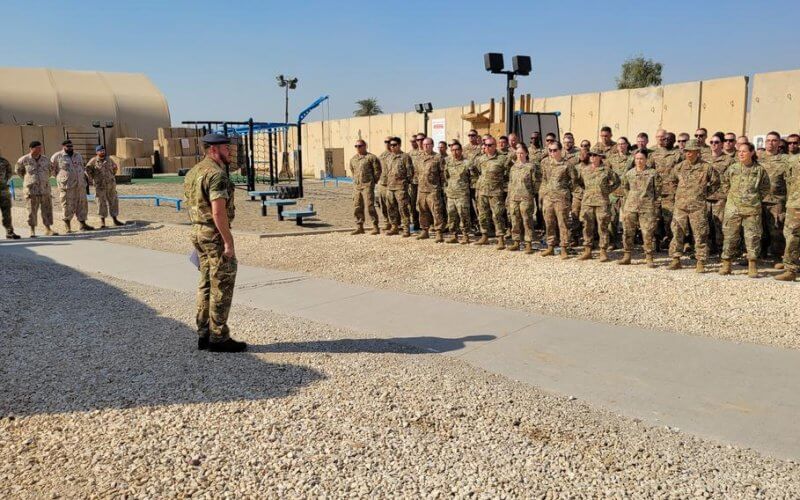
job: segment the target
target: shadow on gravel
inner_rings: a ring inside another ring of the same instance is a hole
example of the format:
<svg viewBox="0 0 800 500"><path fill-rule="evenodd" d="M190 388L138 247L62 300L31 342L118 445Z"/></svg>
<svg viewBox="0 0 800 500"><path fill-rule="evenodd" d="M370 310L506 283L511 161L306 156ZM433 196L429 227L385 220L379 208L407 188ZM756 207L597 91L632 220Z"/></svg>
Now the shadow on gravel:
<svg viewBox="0 0 800 500"><path fill-rule="evenodd" d="M24 237L18 240L12 240L4 239L0 240L0 244L28 245L38 243L50 243L68 240L85 240L102 239L113 236L121 236L140 233L160 229L164 225L153 225L145 221L127 221L126 226L115 227L111 227L104 229L97 229L93 231L81 232L77 231L70 234L63 233L63 229L58 222L54 225L54 230L62 232L57 236L45 236L41 235L34 238Z"/></svg>
<svg viewBox="0 0 800 500"><path fill-rule="evenodd" d="M451 352L467 348L467 342L487 342L495 339L496 335L471 335L458 338L447 338L427 336L394 338L386 339L375 338L359 339L345 339L318 341L277 343L253 346L253 352L266 353L411 353Z"/></svg>
<svg viewBox="0 0 800 500"><path fill-rule="evenodd" d="M0 280L4 291L0 309L2 347L0 351L0 416L91 411L100 409L267 399L289 395L299 388L325 378L323 373L301 366L265 362L250 354L220 354L196 351L196 332L184 323L160 316L156 310L119 289L37 255L7 256L0 246L0 258L5 263L0 270ZM185 307L187 322L194 316L194 302L188 300Z"/></svg>

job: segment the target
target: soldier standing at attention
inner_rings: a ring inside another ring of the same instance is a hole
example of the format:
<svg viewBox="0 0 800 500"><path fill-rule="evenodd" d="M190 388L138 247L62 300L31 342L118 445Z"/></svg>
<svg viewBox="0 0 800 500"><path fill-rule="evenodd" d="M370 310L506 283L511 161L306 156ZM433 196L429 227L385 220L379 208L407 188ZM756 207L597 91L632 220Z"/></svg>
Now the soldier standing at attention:
<svg viewBox="0 0 800 500"><path fill-rule="evenodd" d="M548 143L549 160L542 162L542 183L540 189L543 205L546 233L547 249L540 254L544 256L550 256L554 254L557 237L560 242L561 248L560 259L568 259L569 241L569 231L568 220L571 207L571 200L572 192L577 181L577 173L574 165L563 158L562 153L562 145L558 140Z"/></svg>
<svg viewBox="0 0 800 500"><path fill-rule="evenodd" d="M690 229L694 235L697 262L695 272L702 273L705 269L705 263L708 256L708 216L706 204L706 199L710 193L715 192L720 186L720 177L711 165L700 159L701 147L698 141L690 140L684 148L686 159L674 168L669 180L675 187L675 209L672 225L673 238L671 242L669 252L673 259L667 269L672 270L682 269L680 259L683 254L685 241Z"/></svg>
<svg viewBox="0 0 800 500"><path fill-rule="evenodd" d="M10 164L5 158L0 157L0 212L2 212L2 221L3 225L6 230L6 239L18 239L21 237L14 232L12 220L12 205L9 184L14 173Z"/></svg>
<svg viewBox="0 0 800 500"><path fill-rule="evenodd" d="M409 155L401 151L401 138L394 137L389 140L392 152L386 160L386 168L381 175L386 179L387 187L387 198L389 214L392 221L392 229L385 234L390 236L398 234L398 228L402 225L403 232L401 237L409 237L410 211L408 195L408 186L414 173L412 161Z"/></svg>
<svg viewBox="0 0 800 500"><path fill-rule="evenodd" d="M380 233L378 218L374 200L374 188L375 184L381 176L381 164L377 157L367 151L367 143L359 138L355 144L356 153L351 159L349 164L353 181L354 193L354 214L357 226L351 235L364 234L365 207L369 214L373 225L373 229L370 234L375 235Z"/></svg>
<svg viewBox="0 0 800 500"><path fill-rule="evenodd" d="M463 151L464 157L472 162L474 168L476 168L477 160L478 156L482 154L482 146L479 134L476 129L471 129L468 133L468 144L463 147ZM476 225L478 221L477 210L477 175L471 179L470 194L470 215L472 226L470 230L478 229Z"/></svg>
<svg viewBox="0 0 800 500"><path fill-rule="evenodd" d="M612 138L613 134L611 128L608 126L602 126L600 133L600 140L592 148L593 151L598 152L605 154L607 160L612 154L614 149L615 143Z"/></svg>
<svg viewBox="0 0 800 500"><path fill-rule="evenodd" d="M445 171L447 207L450 236L446 243L458 243L457 231L460 226L462 237L460 244L469 244L469 234L471 227L470 200L470 187L473 183L473 179L478 177L478 173L472 161L464 157L461 144L454 141L450 146L451 154L447 159Z"/></svg>
<svg viewBox="0 0 800 500"><path fill-rule="evenodd" d="M37 225L37 212L41 212L41 219L46 229L45 236L54 236L58 234L51 229L53 222L52 198L49 180L51 173L51 163L42 153L42 145L40 141L32 141L29 145L30 152L18 159L15 168L17 175L23 178L23 192L26 202L26 206L28 213L28 224L30 228L32 238L36 236L35 230Z"/></svg>
<svg viewBox="0 0 800 500"><path fill-rule="evenodd" d="M57 173L56 177L60 194L60 200L63 211L63 219L67 233L72 233L71 220L74 215L77 219L82 231L95 230L86 223L88 212L88 204L86 196L86 180L84 163L81 154L74 151L72 141L68 139L62 142L62 151L55 153L51 158L51 162Z"/></svg>
<svg viewBox="0 0 800 500"><path fill-rule="evenodd" d="M588 152L590 164L580 164L578 172L578 184L582 186L583 199L580 216L583 222L583 253L577 260L589 260L592 256L592 248L595 236L599 236L600 256L600 261L605 263L609 260L607 250L609 244L610 194L620 186L620 178L613 170L602 163L604 154L595 152Z"/></svg>
<svg viewBox="0 0 800 500"><path fill-rule="evenodd" d="M718 189L707 196L707 202L710 221L710 234L713 238L713 253L721 253L724 239L723 232L723 223L725 211L726 199L725 191ZM734 158L724 153L723 146L724 134L720 133L716 133L709 141L711 153L707 160L717 172L721 179L731 164L735 162Z"/></svg>
<svg viewBox="0 0 800 500"><path fill-rule="evenodd" d="M650 156L657 171L662 179L668 178L675 166L682 161L680 150L674 147L676 140L675 134L670 132L665 132L659 139L659 146L654 150ZM659 227L657 231L658 243L657 247L667 247L672 238L671 228L672 216L674 208L674 191L671 185L663 185L661 196L659 214Z"/></svg>
<svg viewBox="0 0 800 500"><path fill-rule="evenodd" d="M727 195L723 228L724 238L722 246L722 265L718 274L725 275L731 274L731 260L733 255L739 253L741 241L740 232L743 228L748 261L748 276L757 278L757 259L759 255L762 232L761 215L762 200L769 195L770 185L768 175L762 166L755 161L755 147L749 143L738 146L738 161L725 169L721 177L722 188L718 192ZM716 149L712 143L712 150Z"/></svg>
<svg viewBox="0 0 800 500"><path fill-rule="evenodd" d="M618 138L616 149L613 154L607 152L605 161L618 176L622 178L626 172L633 167L633 155L630 154L630 144L625 136ZM612 193L610 200L611 204L610 235L612 240L610 248L620 247L619 241L623 228L621 222L621 209L624 203L624 197L625 191L621 188L619 188Z"/></svg>
<svg viewBox="0 0 800 500"><path fill-rule="evenodd" d="M796 279L800 262L800 163L794 155L795 161L790 161L785 171L785 181L787 186L786 215L784 226L785 249L782 264L785 271L774 278L781 281L792 281ZM788 142L791 147L792 140L800 141L800 137L794 137L790 136Z"/></svg>
<svg viewBox="0 0 800 500"><path fill-rule="evenodd" d="M385 173L387 168L386 161L391 154L391 149L390 142L393 137L387 136L384 141L385 149L378 157L381 164L381 176L378 181L377 195L384 222L384 230L388 232L391 228L391 223L388 208L388 204Z"/></svg>
<svg viewBox="0 0 800 500"><path fill-rule="evenodd" d="M419 214L420 224L422 230L416 239L421 240L429 238L429 231L432 222L436 237L435 242L440 243L444 241L442 234L443 228L441 198L441 192L445 183L445 165L443 160L440 156L433 153L433 139L425 138L422 143L423 151L418 155L416 164L414 168L418 181L417 202L417 210Z"/></svg>
<svg viewBox="0 0 800 500"><path fill-rule="evenodd" d="M482 235L475 245L484 245L488 243L489 223L491 218L494 224L497 241L497 250L505 249L505 239L504 210L505 198L504 194L508 181L508 171L506 167L506 157L497 154L497 144L494 138L490 136L484 139L485 153L478 158L477 166L480 176L477 184L478 188L478 208L479 224Z"/></svg>
<svg viewBox="0 0 800 500"><path fill-rule="evenodd" d="M622 265L629 265L635 241L635 234L637 229L642 231L646 265L651 268L656 267L653 260L654 244L654 234L658 211L657 208L661 195L662 179L655 169L647 168L647 158L645 152L637 152L634 158L634 167L626 172L621 177L621 184L625 193L622 214L624 230L623 240L624 250L623 258L617 264Z"/></svg>
<svg viewBox="0 0 800 500"><path fill-rule="evenodd" d="M118 166L107 156L104 146L96 146L96 156L89 160L86 166L87 174L94 184L96 193L96 199L99 209L99 215L101 218L101 229L106 227L105 221L110 212L113 222L115 226L121 226L125 224L118 220L119 210L119 203L116 188L115 174L118 170Z"/></svg>
<svg viewBox="0 0 800 500"><path fill-rule="evenodd" d="M234 247L234 242L230 227L235 214L234 197L234 187L227 174L225 168L230 162L229 138L221 134L211 133L202 137L206 156L187 173L184 183L185 198L189 207L189 216L192 223L191 241L198 255L200 276L198 286L196 323L198 331L198 349L216 352L240 352L246 350L248 344L231 339L227 322L231 305L238 265Z"/></svg>
<svg viewBox="0 0 800 500"><path fill-rule="evenodd" d="M412 220L415 230L420 228L419 213L417 209L418 175L417 171L418 167L417 162L419 157L422 153L423 142L426 136L424 133L418 133L414 139L416 147L409 153L409 155L414 165L414 173L408 187L408 191L411 214Z"/></svg>
<svg viewBox="0 0 800 500"><path fill-rule="evenodd" d="M711 149L705 142L708 136L708 132L706 128L701 127L697 129L694 136L698 144L701 149L701 160L708 162L711 155Z"/></svg>
<svg viewBox="0 0 800 500"><path fill-rule="evenodd" d="M541 178L539 166L529 162L527 145L519 143L516 148L516 162L512 165L509 176L507 200L507 209L512 226L511 230L513 242L508 248L509 251L518 251L521 241L525 240L525 254L533 254L532 244L534 224L535 200Z"/></svg>
<svg viewBox="0 0 800 500"><path fill-rule="evenodd" d="M777 260L782 257L784 253L785 242L782 235L783 220L785 216L786 188L785 173L789 165L786 155L779 152L780 142L780 133L772 131L766 135L765 145L766 151L757 159L769 176L771 188L770 193L763 201L762 210L762 223L764 227L762 246L766 257Z"/></svg>

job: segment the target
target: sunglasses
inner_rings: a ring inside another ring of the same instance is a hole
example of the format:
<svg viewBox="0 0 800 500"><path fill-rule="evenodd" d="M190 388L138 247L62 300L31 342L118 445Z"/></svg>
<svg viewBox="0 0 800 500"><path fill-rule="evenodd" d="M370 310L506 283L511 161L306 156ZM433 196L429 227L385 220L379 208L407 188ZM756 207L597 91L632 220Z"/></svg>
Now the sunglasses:
<svg viewBox="0 0 800 500"><path fill-rule="evenodd" d="M685 139L683 140L677 140L678 143L684 143L688 141Z"/></svg>
<svg viewBox="0 0 800 500"><path fill-rule="evenodd" d="M399 144L397 143L389 143L390 146L393 147L399 146Z"/></svg>
<svg viewBox="0 0 800 500"><path fill-rule="evenodd" d="M800 143L800 142L796 141L787 141L787 144L790 145L799 145Z"/></svg>
<svg viewBox="0 0 800 500"><path fill-rule="evenodd" d="M726 139L728 138L724 139L724 142L728 142L733 143L737 140L735 139Z"/></svg>
<svg viewBox="0 0 800 500"><path fill-rule="evenodd" d="M549 143L553 142L556 140L554 139L546 139L546 142Z"/></svg>
<svg viewBox="0 0 800 500"><path fill-rule="evenodd" d="M715 141L709 141L709 144L721 144L721 141L717 140Z"/></svg>
<svg viewBox="0 0 800 500"><path fill-rule="evenodd" d="M468 137L476 137L479 135L475 134L468 134Z"/></svg>
<svg viewBox="0 0 800 500"><path fill-rule="evenodd" d="M559 151L557 148L553 149L554 148L550 148L547 150L551 153Z"/></svg>
<svg viewBox="0 0 800 500"><path fill-rule="evenodd" d="M494 147L497 145L494 143L484 143L484 146L489 147Z"/></svg>
<svg viewBox="0 0 800 500"><path fill-rule="evenodd" d="M353 146L356 148L366 147L365 146L365 144L357 144Z"/></svg>
<svg viewBox="0 0 800 500"><path fill-rule="evenodd" d="M706 134L695 134L694 137L697 138L706 137Z"/></svg>

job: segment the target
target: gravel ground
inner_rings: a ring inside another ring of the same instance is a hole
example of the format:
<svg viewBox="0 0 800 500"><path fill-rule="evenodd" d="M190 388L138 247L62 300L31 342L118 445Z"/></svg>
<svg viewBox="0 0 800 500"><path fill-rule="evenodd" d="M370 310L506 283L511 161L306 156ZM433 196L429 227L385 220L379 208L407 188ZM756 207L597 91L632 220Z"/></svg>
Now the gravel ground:
<svg viewBox="0 0 800 500"><path fill-rule="evenodd" d="M655 428L473 368L455 358L421 353L403 345L312 322L237 306L230 322L237 336L255 345L250 354L224 355L194 351L192 296L80 273L54 264L34 264L12 256L0 270L0 278L18 291L0 301L0 321L9 328L0 355L0 498L113 497L241 497L518 498L579 498L800 497L800 466L692 437L673 429ZM44 309L49 314L19 314ZM55 286L31 286L47 280Z"/></svg>

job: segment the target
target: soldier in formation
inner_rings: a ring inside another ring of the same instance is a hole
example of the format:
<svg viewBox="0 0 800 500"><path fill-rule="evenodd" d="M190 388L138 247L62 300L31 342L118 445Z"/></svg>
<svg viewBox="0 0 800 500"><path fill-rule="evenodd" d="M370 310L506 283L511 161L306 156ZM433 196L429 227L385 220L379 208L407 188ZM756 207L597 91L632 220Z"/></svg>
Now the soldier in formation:
<svg viewBox="0 0 800 500"><path fill-rule="evenodd" d="M2 222L6 232L6 239L19 239L20 237L14 231L12 220L12 205L9 184L14 173L10 164L5 158L0 157L0 211L2 214Z"/></svg>
<svg viewBox="0 0 800 500"><path fill-rule="evenodd" d="M72 233L71 219L77 218L81 231L90 231L95 229L86 223L88 212L87 190L85 165L82 156L74 150L72 141L68 139L62 142L62 150L54 154L51 158L51 162L56 173L56 177L63 214L63 220L67 233Z"/></svg>
<svg viewBox="0 0 800 500"><path fill-rule="evenodd" d="M25 199L31 238L36 236L39 214L45 229L45 236L54 236L58 234L52 229L53 221L52 195L49 180L51 176L51 163L42 153L43 149L41 141L31 141L29 145L29 153L18 159L15 168L16 172L23 180L23 195Z"/></svg>
<svg viewBox="0 0 800 500"><path fill-rule="evenodd" d="M367 151L367 143L359 138L355 144L356 153L351 159L349 165L353 181L354 193L354 214L357 228L350 234L364 234L365 210L369 213L373 228L370 234L375 235L380 233L378 216L375 206L375 185L381 177L381 164L378 158Z"/></svg>
<svg viewBox="0 0 800 500"><path fill-rule="evenodd" d="M106 149L102 146L96 146L96 156L89 160L86 166L86 171L89 178L93 183L95 187L96 202L98 205L98 210L101 221L101 228L106 228L106 219L110 213L114 226L121 226L125 224L118 219L119 211L119 202L116 187L115 175L118 170L118 166L106 154Z"/></svg>

